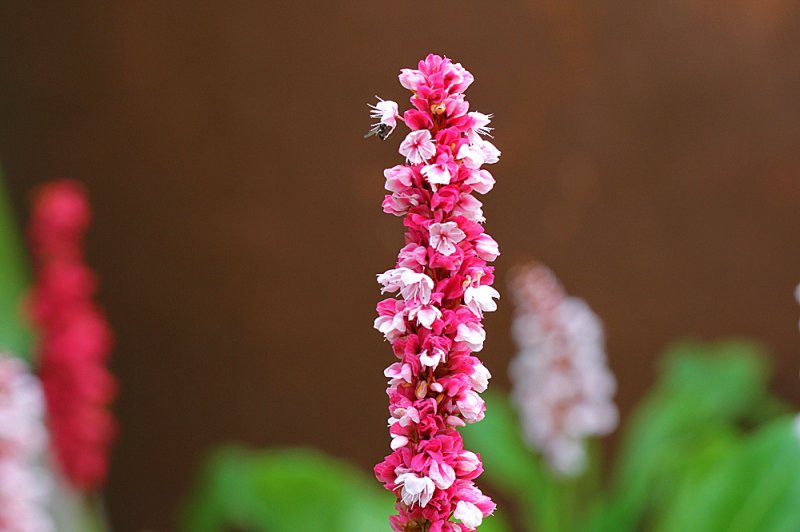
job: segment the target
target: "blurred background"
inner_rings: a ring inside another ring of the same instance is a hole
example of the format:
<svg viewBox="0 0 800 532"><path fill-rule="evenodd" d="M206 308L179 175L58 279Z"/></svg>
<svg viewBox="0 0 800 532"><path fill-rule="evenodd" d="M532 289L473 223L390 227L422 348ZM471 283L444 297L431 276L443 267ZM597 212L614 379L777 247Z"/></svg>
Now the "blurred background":
<svg viewBox="0 0 800 532"><path fill-rule="evenodd" d="M400 220L381 212L383 168L397 163L399 138L363 140L373 95L405 101L395 75L432 51L460 61L477 78L467 95L474 109L495 114L495 142L504 156L493 172L499 184L485 200L488 231L501 243L498 289L511 265L534 256L551 266L571 292L585 298L605 321L611 365L618 379L622 419L652 382L658 353L673 338L742 335L761 341L776 354L774 390L790 402L799 403L797 307L792 295L800 276L800 62L800 4L786 0L600 2L585 0L529 0L496 3L276 2L76 2L52 4L7 1L0 5L0 155L20 222L27 218L27 193L33 185L58 175L81 179L87 186L97 215L89 237L89 259L102 277L101 296L118 337L112 367L123 387L117 410L123 431L114 450L107 502L113 526L119 531L171 530L199 463L211 446L230 439L260 446L310 444L369 469L388 452L384 367L392 360L390 349L371 327L379 291L373 275L391 266L404 237ZM507 388L506 366L515 349L509 337L510 301L501 299L500 311L487 318L488 343L482 354L498 388Z"/></svg>

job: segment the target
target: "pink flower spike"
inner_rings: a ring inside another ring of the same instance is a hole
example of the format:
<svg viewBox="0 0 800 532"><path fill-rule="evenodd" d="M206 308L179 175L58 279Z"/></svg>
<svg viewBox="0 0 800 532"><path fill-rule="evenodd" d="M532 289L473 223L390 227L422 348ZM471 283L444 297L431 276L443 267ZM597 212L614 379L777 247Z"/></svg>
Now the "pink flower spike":
<svg viewBox="0 0 800 532"><path fill-rule="evenodd" d="M383 121L402 121L410 131L398 148L407 163L384 170L388 192L381 205L386 213L404 217L405 241L393 268L377 276L382 292L396 295L377 304L375 326L391 344L398 361L386 368L391 453L374 468L377 479L396 496L397 513L388 519L393 531L473 532L496 507L472 482L484 471L478 454L465 450L458 428L482 420L486 407L479 394L487 389L491 373L473 353L482 350L486 335L482 325L483 313L496 310L499 293L491 287L495 270L486 264L499 256L497 243L483 231L483 205L472 193L486 194L496 181L481 165L498 160L499 151L481 137L489 134L491 115L473 112L463 93L474 77L458 63L431 53L413 69L402 69L399 83L413 92L410 109L401 111L387 105L387 116L374 114ZM380 136L390 126L378 123Z"/></svg>
<svg viewBox="0 0 800 532"><path fill-rule="evenodd" d="M424 162L434 156L436 152L436 147L432 140L430 130L424 129L409 133L400 146L399 151L401 155L405 156L407 161L412 164L419 164Z"/></svg>
<svg viewBox="0 0 800 532"><path fill-rule="evenodd" d="M585 467L587 455L584 439L593 436L607 434L616 427L618 415L613 399L615 380L606 363L602 324L582 299L568 296L553 273L544 266L535 264L517 268L511 280L517 306L513 324L513 333L520 351L511 364L512 397L519 412L525 438L534 449L540 451L554 472L563 476L577 476Z"/></svg>
<svg viewBox="0 0 800 532"><path fill-rule="evenodd" d="M51 448L65 480L78 492L90 492L103 485L107 472L109 451L116 433L116 423L109 408L116 394L116 382L105 366L112 347L113 336L102 310L93 300L97 286L93 274L85 264L83 238L91 212L85 189L77 182L70 180L56 180L39 187L34 198L29 230L35 275L35 282L30 298L31 317L39 338L37 349L38 375L42 382L47 409Z"/></svg>
<svg viewBox="0 0 800 532"><path fill-rule="evenodd" d="M457 243L462 241L466 235L458 226L455 222L448 222L444 223L435 223L430 226L430 245L443 255L448 256L455 252Z"/></svg>

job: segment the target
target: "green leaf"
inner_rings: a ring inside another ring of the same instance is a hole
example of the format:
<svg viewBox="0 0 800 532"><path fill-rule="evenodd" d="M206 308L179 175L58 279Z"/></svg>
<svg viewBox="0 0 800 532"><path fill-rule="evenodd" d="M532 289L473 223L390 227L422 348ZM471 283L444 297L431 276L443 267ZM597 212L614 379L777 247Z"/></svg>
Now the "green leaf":
<svg viewBox="0 0 800 532"><path fill-rule="evenodd" d="M504 516L504 512L501 510L496 510L492 516L482 519L484 520L479 528L480 532L509 532L512 530Z"/></svg>
<svg viewBox="0 0 800 532"><path fill-rule="evenodd" d="M708 434L704 441L698 443L695 453L686 457L686 466L676 472L674 480L674 492L665 494L664 498L652 509L650 520L654 523L652 529L660 532L690 530L696 526L698 506L705 505L706 501L698 497L700 486L704 485L717 474L718 469L731 461L741 449L743 444L741 435L733 430L722 430Z"/></svg>
<svg viewBox="0 0 800 532"><path fill-rule="evenodd" d="M19 233L5 190L1 171L0 174L0 350L8 351L13 354L30 360L31 344L31 335L25 320L23 311L22 304L28 285L28 278L26 272L26 261Z"/></svg>
<svg viewBox="0 0 800 532"><path fill-rule="evenodd" d="M766 392L765 383L767 374L766 353L759 347L750 343L732 341L709 345L685 343L670 349L664 360L663 375L658 384L633 415L626 433L615 476L616 481L613 500L595 516L600 521L587 528L595 530L612 530L622 532L641 527L653 508L677 497L681 479L695 469L710 466L692 462L697 455L711 461L736 445L737 424L744 420L759 418L763 413L774 410L774 402Z"/></svg>
<svg viewBox="0 0 800 532"><path fill-rule="evenodd" d="M784 417L767 425L752 435L738 448L736 453L724 460L716 460L716 467L693 479L691 490L684 498L683 504L674 508L674 512L664 512L664 521L658 529L668 532L677 532L689 529L702 530L706 532L789 532L798 530L800 520L800 443L793 418Z"/></svg>
<svg viewBox="0 0 800 532"><path fill-rule="evenodd" d="M184 523L184 529L193 532L215 532L232 528L269 532L312 531L371 531L388 529L388 517L393 511L393 497L361 472L348 465L311 450L301 449L279 449L260 452L249 451L235 447L226 447L214 454L207 464L200 486L194 496Z"/></svg>

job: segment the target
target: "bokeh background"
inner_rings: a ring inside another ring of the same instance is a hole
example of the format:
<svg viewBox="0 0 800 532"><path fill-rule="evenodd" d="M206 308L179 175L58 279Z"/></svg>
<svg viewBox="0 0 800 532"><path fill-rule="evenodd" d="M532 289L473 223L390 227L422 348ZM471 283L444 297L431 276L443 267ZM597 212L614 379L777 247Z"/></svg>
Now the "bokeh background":
<svg viewBox="0 0 800 532"><path fill-rule="evenodd" d="M800 278L800 4L789 0L672 0L649 2L574 0L518 0L505 2L90 2L49 3L5 1L0 6L0 156L20 220L27 218L27 193L36 183L61 175L86 182L97 213L89 239L89 258L102 277L102 299L117 332L117 345L112 364L123 390L116 409L123 428L114 452L107 501L113 526L119 531L171 530L201 458L217 442L236 440L259 446L310 444L369 468L388 451L383 369L391 360L391 352L371 326L379 294L373 275L391 266L403 239L400 221L381 212L383 168L397 163L400 134L384 143L361 139L369 124L366 105L376 93L387 99L406 100L395 74L433 50L463 63L478 80L467 94L475 109L495 113L496 143L505 155L493 171L499 184L485 200L488 230L501 244L499 288L512 264L534 256L553 268L571 292L586 298L606 323L611 364L620 382L618 398L624 416L653 381L660 350L674 338L744 336L760 340L775 353L775 390L786 399L800 404L798 310L791 294ZM483 354L498 387L507 387L506 366L514 351L509 335L510 300L486 320L489 339Z"/></svg>

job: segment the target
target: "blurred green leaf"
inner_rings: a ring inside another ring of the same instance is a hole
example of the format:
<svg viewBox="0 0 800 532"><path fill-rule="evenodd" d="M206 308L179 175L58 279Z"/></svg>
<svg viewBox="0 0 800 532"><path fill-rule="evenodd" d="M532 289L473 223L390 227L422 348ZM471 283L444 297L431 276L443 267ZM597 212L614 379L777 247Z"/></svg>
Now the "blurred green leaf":
<svg viewBox="0 0 800 532"><path fill-rule="evenodd" d="M677 532L690 529L708 532L791 532L800 529L800 442L795 427L795 421L785 417L769 424L755 433L731 456L724 460L716 460L716 467L692 478L690 489L671 511L664 512L664 520L658 529L666 532Z"/></svg>
<svg viewBox="0 0 800 532"><path fill-rule="evenodd" d="M372 532L389 529L388 516L394 513L394 496L381 488L377 481L349 465L310 449L279 449L264 451L252 451L232 446L223 448L213 454L206 464L200 483L193 495L184 518L183 529L189 532L218 532L224 530L237 530L257 532ZM481 532L507 532L511 529L501 514L497 514L482 521Z"/></svg>
<svg viewBox="0 0 800 532"><path fill-rule="evenodd" d="M732 459L740 451L743 442L741 436L734 431L721 429L717 432L708 433L704 440L698 443L693 454L685 457L686 465L674 475L674 489L655 505L648 520L654 524L649 528L663 532L670 530L689 530L694 529L697 507L705 504L704 500L698 498L698 486L703 484L715 474L717 470Z"/></svg>
<svg viewBox="0 0 800 532"><path fill-rule="evenodd" d="M29 359L30 355L31 336L24 319L22 302L28 286L28 278L26 274L26 260L18 228L6 195L2 172L0 172L0 349L8 351L18 356Z"/></svg>
<svg viewBox="0 0 800 532"><path fill-rule="evenodd" d="M484 519L479 529L482 532L511 532L511 527L506 520L504 516L506 514L501 510L496 510L492 516Z"/></svg>
<svg viewBox="0 0 800 532"><path fill-rule="evenodd" d="M764 386L767 374L766 353L758 346L746 342L732 341L715 344L684 343L671 348L665 357L661 380L631 418L618 461L613 498L602 510L595 512L595 522L586 527L592 530L611 530L622 532L640 528L653 509L680 498L681 479L715 465L736 448L738 435L737 425L775 408Z"/></svg>
<svg viewBox="0 0 800 532"><path fill-rule="evenodd" d="M393 497L374 481L353 467L312 450L300 449L273 450L258 452L227 446L214 454L207 464L201 483L190 504L183 529L193 532L217 532L221 530L241 530L270 532L357 531L369 532L388 529L388 517L393 511Z"/></svg>

